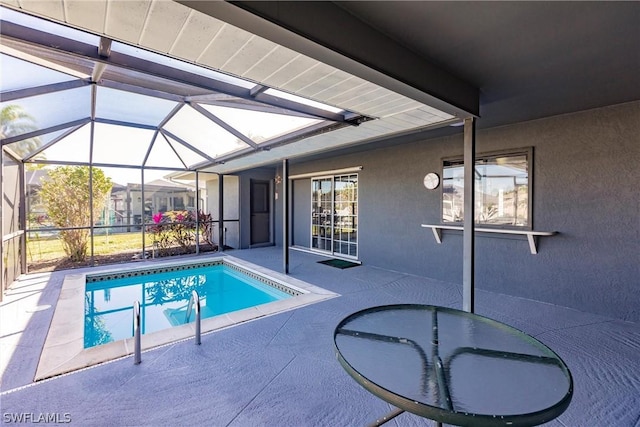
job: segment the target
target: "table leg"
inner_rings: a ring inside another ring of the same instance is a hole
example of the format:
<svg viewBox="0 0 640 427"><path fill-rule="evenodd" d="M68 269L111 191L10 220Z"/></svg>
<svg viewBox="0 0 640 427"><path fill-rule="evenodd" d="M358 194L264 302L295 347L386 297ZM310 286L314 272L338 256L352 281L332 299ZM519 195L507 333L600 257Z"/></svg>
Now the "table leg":
<svg viewBox="0 0 640 427"><path fill-rule="evenodd" d="M405 412L404 410L397 408L395 410L389 413L381 418L377 419L374 423L371 423L369 427L375 427L380 426L384 424L392 419Z"/></svg>

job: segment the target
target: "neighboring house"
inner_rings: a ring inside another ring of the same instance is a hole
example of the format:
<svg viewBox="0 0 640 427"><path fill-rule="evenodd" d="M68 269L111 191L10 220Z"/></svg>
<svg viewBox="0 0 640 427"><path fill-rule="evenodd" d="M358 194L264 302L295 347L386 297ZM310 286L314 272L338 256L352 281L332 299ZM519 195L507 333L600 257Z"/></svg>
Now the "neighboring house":
<svg viewBox="0 0 640 427"><path fill-rule="evenodd" d="M190 210L195 211L195 189L187 185L163 179L157 179L145 184L144 189L144 205L142 201L142 185L134 183L129 183L125 185L114 183L111 191L109 204L105 208L101 218L96 221L97 225L112 225L108 232L119 232L140 231L144 212L145 222L150 223L154 213L176 210ZM47 169L39 169L26 171L26 199L29 225L30 229L50 226L47 220L46 208L40 199L39 192L42 182L48 178Z"/></svg>
<svg viewBox="0 0 640 427"><path fill-rule="evenodd" d="M26 200L28 223L28 227L34 228L43 225L46 220L46 209L39 196L39 191L43 179L47 179L48 175L46 169L38 169L34 170L28 170L25 175L26 193L27 195Z"/></svg>
<svg viewBox="0 0 640 427"><path fill-rule="evenodd" d="M117 225L136 225L133 230L140 230L140 226L143 222L143 212L144 214L144 222L148 223L152 221L153 214L176 210L187 210L196 211L195 187L163 179L157 179L144 184L144 204L143 200L143 190L142 185L135 183L130 183L126 185L114 185L111 195L110 218L110 224ZM127 231L131 231L132 227L127 227Z"/></svg>

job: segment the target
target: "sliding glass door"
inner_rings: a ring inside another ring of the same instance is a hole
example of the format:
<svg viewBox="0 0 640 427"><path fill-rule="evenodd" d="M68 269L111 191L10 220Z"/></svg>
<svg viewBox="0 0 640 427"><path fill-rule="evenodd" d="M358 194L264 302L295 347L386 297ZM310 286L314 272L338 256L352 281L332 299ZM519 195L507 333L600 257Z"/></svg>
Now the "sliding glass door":
<svg viewBox="0 0 640 427"><path fill-rule="evenodd" d="M312 178L311 211L311 248L332 254L357 258L358 254L357 247L358 205L357 201L358 179L358 174L346 174L333 176Z"/></svg>

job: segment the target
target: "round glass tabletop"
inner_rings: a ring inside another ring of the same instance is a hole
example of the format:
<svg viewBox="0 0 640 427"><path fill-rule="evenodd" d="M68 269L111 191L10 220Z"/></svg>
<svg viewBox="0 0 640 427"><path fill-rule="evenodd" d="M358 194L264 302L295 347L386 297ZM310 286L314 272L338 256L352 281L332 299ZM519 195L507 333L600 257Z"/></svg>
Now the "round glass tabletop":
<svg viewBox="0 0 640 427"><path fill-rule="evenodd" d="M333 336L338 359L347 372L370 392L403 410L444 423L459 425L488 426L511 425L535 425L550 421L565 411L571 401L573 386L570 371L558 355L536 339L510 326L482 316L454 309L425 305L404 304L375 307L354 313L339 323Z"/></svg>

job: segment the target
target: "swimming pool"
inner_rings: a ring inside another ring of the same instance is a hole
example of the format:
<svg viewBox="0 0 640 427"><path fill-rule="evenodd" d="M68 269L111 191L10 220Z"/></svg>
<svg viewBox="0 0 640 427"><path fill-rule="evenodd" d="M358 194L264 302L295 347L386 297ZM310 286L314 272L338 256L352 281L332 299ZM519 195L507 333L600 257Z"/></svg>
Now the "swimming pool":
<svg viewBox="0 0 640 427"><path fill-rule="evenodd" d="M187 319L187 310L193 289L197 292L200 299L202 319L211 317L300 295L298 291L242 269L237 266L225 264L220 260L192 265L163 267L141 271L87 275L86 280L84 330L84 347L87 348L131 337L132 333L132 310L134 301L139 301L141 309L141 333L146 334L195 321L195 311Z"/></svg>
<svg viewBox="0 0 640 427"><path fill-rule="evenodd" d="M158 273L169 273L172 281L186 270L222 265L234 273L239 272L259 282L258 287L267 287L269 293L285 292L288 297L216 315L202 319L200 331L204 334L319 302L339 295L298 279L237 258L228 254L198 256L181 260L149 260L125 265L95 268L88 273L66 274L36 370L35 381L67 373L131 355L134 351L134 340L132 336L132 310L122 321L126 336L103 344L85 348L85 301L89 290L99 288L101 282L112 279L116 280ZM195 331L194 322L152 331L146 330L140 342L143 351L193 338ZM104 290L96 292L104 299L116 300L116 289L109 290L110 296L104 297ZM134 301L127 295L125 304L132 305ZM207 340L202 340L203 349L208 344ZM143 298L141 292L138 298L142 304ZM128 312L126 306L121 312ZM180 311L180 306L172 309ZM179 319L180 315L176 314L175 318Z"/></svg>

